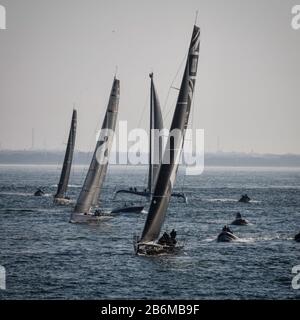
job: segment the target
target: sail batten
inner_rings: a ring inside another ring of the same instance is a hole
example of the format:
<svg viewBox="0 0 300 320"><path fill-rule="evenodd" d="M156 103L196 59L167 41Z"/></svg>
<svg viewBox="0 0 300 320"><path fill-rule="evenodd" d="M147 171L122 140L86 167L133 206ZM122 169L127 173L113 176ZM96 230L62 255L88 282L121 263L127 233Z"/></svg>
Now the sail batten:
<svg viewBox="0 0 300 320"><path fill-rule="evenodd" d="M190 113L191 105L195 84L195 79L197 72L200 43L200 27L194 26L187 59L182 81L170 129L170 133L177 130L181 133L181 137L175 139L170 134L168 138L163 158L163 162L160 166L155 187L154 194L152 198L147 218L140 242L146 242L155 241L159 236L163 224L178 170L178 159L182 150L184 139L185 130L187 127Z"/></svg>
<svg viewBox="0 0 300 320"><path fill-rule="evenodd" d="M76 132L77 124L77 111L75 108L73 111L71 124L69 134L67 146L65 155L62 169L57 191L54 197L55 198L63 198L65 197L68 186L72 163L75 145Z"/></svg>
<svg viewBox="0 0 300 320"><path fill-rule="evenodd" d="M87 175L86 176L83 186L77 201L74 211L76 213L87 213L90 211L91 207L96 205L102 189L107 170L109 156L112 144L117 120L120 91L120 84L119 80L115 78L113 82L108 105L99 138L97 142Z"/></svg>

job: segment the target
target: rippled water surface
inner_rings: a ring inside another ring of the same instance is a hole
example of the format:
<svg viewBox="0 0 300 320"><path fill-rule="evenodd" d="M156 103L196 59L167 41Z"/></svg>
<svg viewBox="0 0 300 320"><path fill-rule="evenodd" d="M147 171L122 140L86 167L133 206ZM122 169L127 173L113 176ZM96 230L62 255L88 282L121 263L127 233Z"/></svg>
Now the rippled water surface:
<svg viewBox="0 0 300 320"><path fill-rule="evenodd" d="M188 205L172 198L164 230L170 231L174 227L177 231L177 237L185 243L184 249L178 256L136 257L133 250L133 235L141 233L147 213L119 215L98 225L73 225L68 222L72 207L57 207L52 203L60 173L57 166L0 166L0 264L5 266L7 274L7 290L0 290L0 299L21 299L64 299L68 298L85 299L127 298L188 299L248 299L252 298L275 299L300 299L300 290L293 290L291 286L292 275L291 270L293 266L300 264L300 244L293 241L293 236L300 231L300 169L277 169L255 168L234 169L226 168L208 168L202 175L184 177L181 172L175 188L179 191L184 190L188 197ZM133 169L112 167L109 171L102 197L102 206L108 209L117 207L127 202L144 202L143 198L124 195L113 200L113 194L117 187L145 186L146 168ZM226 244L215 242L221 228L232 221L238 210L252 223L248 226L232 226L233 231L242 239L238 242ZM70 182L69 195L76 200L87 169L79 166L73 169ZM236 202L242 193L246 193L254 200L248 204ZM47 192L45 197L32 197L37 187L42 187Z"/></svg>

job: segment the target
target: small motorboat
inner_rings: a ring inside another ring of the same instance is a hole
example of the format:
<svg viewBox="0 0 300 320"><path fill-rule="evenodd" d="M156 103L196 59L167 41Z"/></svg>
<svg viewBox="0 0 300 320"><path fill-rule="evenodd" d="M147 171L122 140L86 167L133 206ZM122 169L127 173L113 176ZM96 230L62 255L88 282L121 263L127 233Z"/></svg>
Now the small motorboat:
<svg viewBox="0 0 300 320"><path fill-rule="evenodd" d="M251 199L250 198L247 194L243 194L239 200L239 202L248 203L249 203Z"/></svg>
<svg viewBox="0 0 300 320"><path fill-rule="evenodd" d="M34 196L43 196L46 194L39 188L34 194Z"/></svg>
<svg viewBox="0 0 300 320"><path fill-rule="evenodd" d="M236 216L235 220L230 224L235 225L247 225L249 224L248 220L247 220L243 218L242 217L239 211L236 215Z"/></svg>
<svg viewBox="0 0 300 320"><path fill-rule="evenodd" d="M238 237L234 235L232 231L226 226L225 225L222 231L218 236L217 241L220 242L229 242L234 241L239 239Z"/></svg>

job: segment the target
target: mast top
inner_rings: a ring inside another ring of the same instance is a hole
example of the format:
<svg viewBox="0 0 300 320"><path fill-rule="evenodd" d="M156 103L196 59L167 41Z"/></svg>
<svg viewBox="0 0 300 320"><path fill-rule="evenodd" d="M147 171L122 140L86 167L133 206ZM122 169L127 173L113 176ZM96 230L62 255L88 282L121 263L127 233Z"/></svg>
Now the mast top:
<svg viewBox="0 0 300 320"><path fill-rule="evenodd" d="M149 75L150 78L153 79L153 73L152 71Z"/></svg>
<svg viewBox="0 0 300 320"><path fill-rule="evenodd" d="M193 24L197 25L198 16L198 12L200 11L196 10L195 19L195 23Z"/></svg>

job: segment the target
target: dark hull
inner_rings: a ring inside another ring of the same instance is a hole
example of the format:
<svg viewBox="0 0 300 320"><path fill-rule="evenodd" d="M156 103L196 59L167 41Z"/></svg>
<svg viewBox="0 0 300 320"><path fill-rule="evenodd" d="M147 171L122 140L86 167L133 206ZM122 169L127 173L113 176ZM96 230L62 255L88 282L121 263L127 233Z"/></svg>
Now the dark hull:
<svg viewBox="0 0 300 320"><path fill-rule="evenodd" d="M144 206L130 206L132 207L127 207L119 208L112 210L111 213L141 213L144 208Z"/></svg>
<svg viewBox="0 0 300 320"><path fill-rule="evenodd" d="M148 256L153 256L171 254L171 255L179 253L182 250L183 246L176 245L172 246L165 245L161 245L154 243L137 243L139 244L135 244L135 251L137 255Z"/></svg>
<svg viewBox="0 0 300 320"><path fill-rule="evenodd" d="M116 195L120 193L132 194L141 196L146 197L150 197L150 192L146 191L137 191L122 189L117 191L116 191L115 195ZM187 203L187 198L185 194L183 193L175 193L175 192L170 195L173 197L175 197L184 199L185 203Z"/></svg>
<svg viewBox="0 0 300 320"><path fill-rule="evenodd" d="M251 199L249 198L243 198L243 197L239 199L239 202L245 203L249 203Z"/></svg>
<svg viewBox="0 0 300 320"><path fill-rule="evenodd" d="M41 197L39 196L44 196L45 195L44 192L38 191L37 190L34 194L34 196Z"/></svg>
<svg viewBox="0 0 300 320"><path fill-rule="evenodd" d="M296 242L300 242L300 233L296 235L294 239Z"/></svg>
<svg viewBox="0 0 300 320"><path fill-rule="evenodd" d="M232 222L231 224L234 225L248 225L249 223L246 219L240 218L242 219L237 219Z"/></svg>
<svg viewBox="0 0 300 320"><path fill-rule="evenodd" d="M233 241L238 240L238 237L237 237L231 233L230 232L222 231L218 236L217 241L220 242L229 242Z"/></svg>

